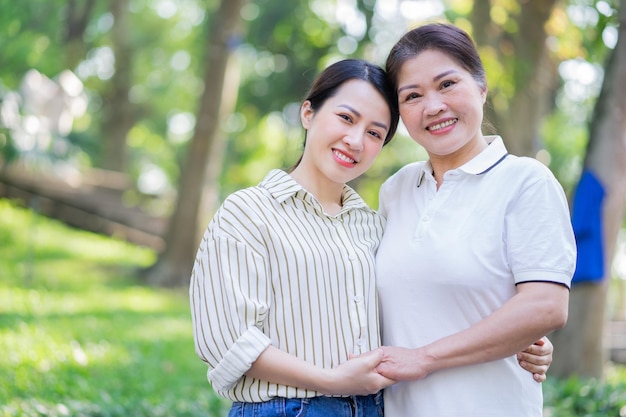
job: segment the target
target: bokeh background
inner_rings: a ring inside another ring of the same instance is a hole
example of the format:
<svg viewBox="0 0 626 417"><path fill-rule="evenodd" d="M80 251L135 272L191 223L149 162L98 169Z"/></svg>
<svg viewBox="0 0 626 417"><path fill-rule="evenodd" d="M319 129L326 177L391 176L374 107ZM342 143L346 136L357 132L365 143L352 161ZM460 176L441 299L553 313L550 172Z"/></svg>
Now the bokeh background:
<svg viewBox="0 0 626 417"><path fill-rule="evenodd" d="M389 49L407 29L429 21L449 21L462 27L474 37L488 74L489 96L486 114L491 126L484 132L502 135L511 153L537 158L552 170L568 194L580 252L567 327L551 335L556 353L546 386L546 416L626 416L626 47L626 0L227 0L0 0L0 353L0 416L63 415L107 416L118 415L224 415L227 404L215 396L205 378L206 367L195 357L185 291L200 235L222 199L234 190L256 184L272 168L289 168L301 153L303 135L298 116L299 103L318 71L340 58L359 57L383 65ZM427 156L401 128L370 171L350 184L376 208L380 183L404 164Z"/></svg>

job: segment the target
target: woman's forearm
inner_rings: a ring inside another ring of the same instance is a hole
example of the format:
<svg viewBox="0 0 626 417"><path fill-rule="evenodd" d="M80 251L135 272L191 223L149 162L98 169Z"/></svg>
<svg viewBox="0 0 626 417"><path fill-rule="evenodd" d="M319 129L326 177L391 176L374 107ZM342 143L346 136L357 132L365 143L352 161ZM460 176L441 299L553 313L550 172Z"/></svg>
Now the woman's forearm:
<svg viewBox="0 0 626 417"><path fill-rule="evenodd" d="M274 383L308 389L324 394L333 395L365 395L375 393L395 382L381 375L376 371L376 367L382 358L382 351L378 349L359 356L344 363L332 369L326 369L316 366L274 347L270 346L263 352L246 373L247 376Z"/></svg>
<svg viewBox="0 0 626 417"><path fill-rule="evenodd" d="M399 380L411 380L420 379L438 370L486 362L510 356L518 352L550 332L563 326L567 319L567 311L569 292L567 288L556 284L536 283L528 283L519 285L517 294L487 318L465 330L438 340L425 346L413 349L385 347L385 357L378 369L385 376Z"/></svg>

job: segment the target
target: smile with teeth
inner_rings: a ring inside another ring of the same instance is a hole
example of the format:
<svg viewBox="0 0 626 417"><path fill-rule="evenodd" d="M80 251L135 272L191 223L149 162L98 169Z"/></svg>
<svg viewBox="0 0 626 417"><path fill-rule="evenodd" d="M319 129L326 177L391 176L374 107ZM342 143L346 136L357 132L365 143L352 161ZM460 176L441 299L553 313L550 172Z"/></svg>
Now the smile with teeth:
<svg viewBox="0 0 626 417"><path fill-rule="evenodd" d="M339 159L345 162L353 164L357 164L358 162L355 160L340 152L336 150L333 150L333 154Z"/></svg>
<svg viewBox="0 0 626 417"><path fill-rule="evenodd" d="M432 131L434 131L442 129L456 123L459 120L457 119L450 119L450 120L427 127L427 130Z"/></svg>

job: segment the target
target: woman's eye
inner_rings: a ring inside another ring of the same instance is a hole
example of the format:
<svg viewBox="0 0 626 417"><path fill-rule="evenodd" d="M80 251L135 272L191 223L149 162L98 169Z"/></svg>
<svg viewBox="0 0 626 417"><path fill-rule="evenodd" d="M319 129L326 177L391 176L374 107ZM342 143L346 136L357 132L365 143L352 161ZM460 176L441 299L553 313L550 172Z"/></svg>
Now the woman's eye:
<svg viewBox="0 0 626 417"><path fill-rule="evenodd" d="M454 81L448 80L443 82L442 81L442 85L441 83L442 88L447 88L452 86L456 83Z"/></svg>
<svg viewBox="0 0 626 417"><path fill-rule="evenodd" d="M412 92L407 94L405 100L408 101L416 99L422 96L414 92Z"/></svg>
<svg viewBox="0 0 626 417"><path fill-rule="evenodd" d="M353 121L352 120L352 119L349 115L345 114L339 114L339 117L349 122Z"/></svg>
<svg viewBox="0 0 626 417"><path fill-rule="evenodd" d="M370 131L369 134L376 138L381 139L382 137L383 136L379 133L375 131Z"/></svg>

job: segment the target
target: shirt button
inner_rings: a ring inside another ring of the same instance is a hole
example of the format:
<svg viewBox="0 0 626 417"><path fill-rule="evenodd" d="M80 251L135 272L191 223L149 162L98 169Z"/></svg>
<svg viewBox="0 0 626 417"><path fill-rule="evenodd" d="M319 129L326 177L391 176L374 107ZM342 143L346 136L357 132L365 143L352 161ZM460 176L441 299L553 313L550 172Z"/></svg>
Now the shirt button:
<svg viewBox="0 0 626 417"><path fill-rule="evenodd" d="M359 339L356 341L357 345L362 346L365 344L365 340L361 338L362 339Z"/></svg>
<svg viewBox="0 0 626 417"><path fill-rule="evenodd" d="M425 217L421 220L424 222L428 222L429 221L429 217L425 216L427 217Z"/></svg>
<svg viewBox="0 0 626 417"><path fill-rule="evenodd" d="M363 297L361 295L357 295L354 297L354 301L357 303L359 303L363 301Z"/></svg>

